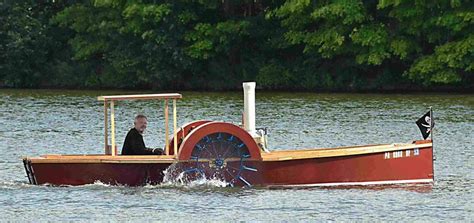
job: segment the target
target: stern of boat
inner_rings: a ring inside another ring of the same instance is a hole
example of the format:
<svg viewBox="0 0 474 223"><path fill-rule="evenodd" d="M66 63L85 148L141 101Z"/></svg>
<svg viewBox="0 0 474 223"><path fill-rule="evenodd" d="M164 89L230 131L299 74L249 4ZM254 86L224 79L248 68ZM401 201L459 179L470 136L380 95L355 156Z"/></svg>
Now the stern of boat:
<svg viewBox="0 0 474 223"><path fill-rule="evenodd" d="M28 178L29 183L32 184L36 185L37 184L36 180L32 166L31 161L28 157L24 157L23 160L24 167L26 172L26 174Z"/></svg>

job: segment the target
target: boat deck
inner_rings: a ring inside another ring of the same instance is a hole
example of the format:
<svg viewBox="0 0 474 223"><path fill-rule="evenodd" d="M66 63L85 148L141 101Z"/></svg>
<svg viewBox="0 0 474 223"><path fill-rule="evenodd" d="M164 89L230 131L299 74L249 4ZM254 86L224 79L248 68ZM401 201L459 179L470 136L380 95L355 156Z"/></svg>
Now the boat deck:
<svg viewBox="0 0 474 223"><path fill-rule="evenodd" d="M331 148L306 149L300 150L276 150L269 152L261 152L262 161L278 161L293 160L319 158L345 156L358 155L374 153L378 153L411 149L432 147L431 141L419 144L385 144ZM168 155L147 155L123 156L121 155L115 156L99 154L81 154L73 155L50 154L37 157L27 157L33 163L174 163L175 161L174 156Z"/></svg>
<svg viewBox="0 0 474 223"><path fill-rule="evenodd" d="M295 160L302 159L319 158L332 157L345 156L387 152L403 150L419 148L433 147L430 141L429 143L416 144L412 143L404 144L381 144L375 145L353 146L349 147L327 148L312 149L292 150L280 150L272 151L268 153L262 153L263 161L274 161Z"/></svg>

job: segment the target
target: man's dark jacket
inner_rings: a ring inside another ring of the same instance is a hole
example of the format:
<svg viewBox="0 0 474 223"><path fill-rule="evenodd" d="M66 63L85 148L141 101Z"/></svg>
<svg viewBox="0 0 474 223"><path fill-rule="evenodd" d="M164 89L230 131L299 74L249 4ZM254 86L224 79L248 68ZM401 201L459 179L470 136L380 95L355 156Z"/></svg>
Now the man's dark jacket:
<svg viewBox="0 0 474 223"><path fill-rule="evenodd" d="M153 149L146 148L143 140L143 136L139 133L137 129L133 128L127 133L123 146L122 151L122 155L159 155L162 153L162 149L155 149L155 151L153 151Z"/></svg>

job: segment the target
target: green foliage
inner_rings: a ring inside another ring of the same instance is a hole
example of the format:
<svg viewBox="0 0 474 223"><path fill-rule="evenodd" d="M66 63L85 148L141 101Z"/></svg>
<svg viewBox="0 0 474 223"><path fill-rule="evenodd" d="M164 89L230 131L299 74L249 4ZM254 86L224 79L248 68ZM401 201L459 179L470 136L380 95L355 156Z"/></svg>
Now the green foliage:
<svg viewBox="0 0 474 223"><path fill-rule="evenodd" d="M248 21L226 21L215 24L215 25L199 23L195 25L194 32L188 32L184 39L191 44L187 49L187 54L193 58L202 59L208 59L217 55L220 53L225 53L230 51L236 45L240 44L242 38L249 35L248 29L250 25Z"/></svg>
<svg viewBox="0 0 474 223"><path fill-rule="evenodd" d="M281 19L281 25L288 30L284 33L285 39L291 46L303 48L302 53L318 58L322 61L335 61L344 56L346 62L337 65L350 69L354 62L358 64L353 75L379 82L372 76L385 76L389 74L427 85L448 84L454 85L470 78L473 60L472 45L473 19L474 4L468 1L425 1L381 0L376 3L369 1L327 1L319 2L294 0L287 2L272 12L268 13L267 17ZM405 73L403 77L392 72L386 72L385 69L393 69L392 64L397 64L406 70L400 70L398 74ZM343 76L340 72L332 75Z"/></svg>
<svg viewBox="0 0 474 223"><path fill-rule="evenodd" d="M49 40L46 29L38 18L35 18L35 12L24 3L15 3L11 5L5 5L8 3L0 3L0 35L0 79L4 80L4 84L8 86L19 87L34 87L39 85L41 81L41 73L47 71L42 66L45 62Z"/></svg>
<svg viewBox="0 0 474 223"><path fill-rule="evenodd" d="M408 75L413 79L418 78L422 79L426 82L442 83L446 84L458 82L462 81L462 74L468 75L469 73L471 76L474 71L474 35L471 35L460 41L447 43L435 48L435 52L429 56L425 56L417 60L408 72Z"/></svg>
<svg viewBox="0 0 474 223"><path fill-rule="evenodd" d="M125 6L122 13L123 17L126 21L127 24L120 30L124 33L130 32L136 34L144 34L148 32L152 32L147 27L153 27L159 25L171 12L171 5L169 4L154 5L144 4L131 4Z"/></svg>
<svg viewBox="0 0 474 223"><path fill-rule="evenodd" d="M389 18L398 23L400 27L395 34L402 36L407 40L411 37L411 41L407 41L407 45L412 47L404 47L407 49L417 49L411 52L414 55L410 61L410 68L405 71L405 75L411 79L421 81L424 85L443 84L450 84L461 83L464 79L468 79L473 72L472 68L472 64L474 60L473 45L474 3L467 1L449 1L434 2L428 1L381 1L378 6L379 8L390 9ZM396 55L403 56L399 51L394 51Z"/></svg>
<svg viewBox="0 0 474 223"><path fill-rule="evenodd" d="M256 80L261 86L271 89L278 89L283 87L281 86L290 86L296 83L296 79L289 69L281 65L280 65L275 62L273 62L260 68L259 73Z"/></svg>
<svg viewBox="0 0 474 223"><path fill-rule="evenodd" d="M363 25L358 29L354 29L352 33L349 35L354 45L360 47L359 53L356 57L356 61L361 64L365 63L372 65L380 65L383 61L391 56L389 48L388 39L388 34L383 24L372 24L368 26Z"/></svg>
<svg viewBox="0 0 474 223"><path fill-rule="evenodd" d="M0 86L21 87L66 87L162 89L202 89L223 90L240 88L242 81L258 81L259 86L269 89L334 90L349 91L383 89L398 89L445 86L466 88L473 87L474 50L474 2L466 0L437 1L421 0L380 0L376 1L358 0L287 0L265 1L258 0L230 1L178 0L174 1L156 0L105 0L37 2L8 0L0 3Z"/></svg>

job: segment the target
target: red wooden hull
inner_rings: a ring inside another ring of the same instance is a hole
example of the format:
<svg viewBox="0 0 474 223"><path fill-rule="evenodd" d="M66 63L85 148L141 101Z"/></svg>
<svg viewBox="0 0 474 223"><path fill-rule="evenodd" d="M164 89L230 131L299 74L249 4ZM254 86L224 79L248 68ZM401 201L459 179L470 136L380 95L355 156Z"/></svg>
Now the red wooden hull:
<svg viewBox="0 0 474 223"><path fill-rule="evenodd" d="M66 185L80 185L91 184L97 182L113 185L118 185L139 186L149 184L156 184L162 182L163 178L163 172L170 164L132 164L110 163L99 163L95 164L87 163L32 163L31 168L34 174L34 179L30 179L30 183L37 184Z"/></svg>
<svg viewBox="0 0 474 223"><path fill-rule="evenodd" d="M258 171L244 171L241 175L242 179L237 185L244 185L276 187L356 185L406 183L426 183L433 182L434 177L433 170L433 152L432 147L358 155L289 160L283 161L256 161L246 162L248 166ZM78 185L91 184L99 181L107 184L137 186L148 184L158 184L163 182L164 172L172 163L36 163L26 158L24 162L30 182L34 184L69 185Z"/></svg>
<svg viewBox="0 0 474 223"><path fill-rule="evenodd" d="M327 186L350 185L388 184L401 183L426 183L433 182L434 177L433 172L432 148L426 148L424 149L419 149L417 155L413 155L413 150L408 150L402 151L404 157L392 158L386 158L385 153L377 153L371 154L340 157L333 157L318 159L311 159L268 162L261 163L262 167L262 178L259 183L268 186ZM406 157L407 151L410 151L410 156ZM395 153L389 152L391 157Z"/></svg>

